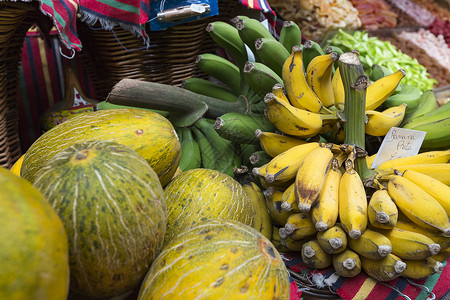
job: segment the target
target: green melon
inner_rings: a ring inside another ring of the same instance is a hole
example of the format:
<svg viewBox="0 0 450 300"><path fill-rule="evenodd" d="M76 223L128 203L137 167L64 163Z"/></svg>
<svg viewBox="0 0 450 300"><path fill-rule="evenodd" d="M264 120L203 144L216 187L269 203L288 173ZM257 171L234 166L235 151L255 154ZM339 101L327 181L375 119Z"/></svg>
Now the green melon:
<svg viewBox="0 0 450 300"><path fill-rule="evenodd" d="M168 215L168 222L167 229L164 241L164 246L175 236L181 231L196 224L201 221L219 218L235 220L251 226L253 225L255 214L255 210L252 201L240 183L233 178L219 171L210 169L200 168L198 169L193 169L183 172L174 178L164 189L167 203Z"/></svg>
<svg viewBox="0 0 450 300"><path fill-rule="evenodd" d="M276 299L285 300L290 298L289 277L285 264L277 251L271 242L255 229L236 221L219 219L202 222L176 236L164 249L151 266L140 288L138 300L157 299L163 300L190 299L224 299L228 300L251 299Z"/></svg>
<svg viewBox="0 0 450 300"><path fill-rule="evenodd" d="M154 112L138 109L113 109L91 112L87 112L66 121L54 127L39 137L31 146L25 154L21 170L21 176L33 183L37 172L49 159L58 152L76 143L92 140L111 140L130 147L147 160L150 165L157 174L163 186L171 179L177 168L181 155L181 146L175 131L169 120Z"/></svg>
<svg viewBox="0 0 450 300"><path fill-rule="evenodd" d="M36 174L34 186L45 195L62 220L68 235L69 243L70 279L71 293L81 295L82 299L91 298L108 298L125 294L140 284L151 263L161 250L167 223L167 210L163 189L156 174L144 159L129 147L110 141L89 141L89 142L77 143L53 156Z"/></svg>
<svg viewBox="0 0 450 300"><path fill-rule="evenodd" d="M37 190L27 181L0 167L0 226L1 230L0 239L0 299L17 300L66 299L69 291L69 276L68 239L63 224L58 216L41 193Z"/></svg>

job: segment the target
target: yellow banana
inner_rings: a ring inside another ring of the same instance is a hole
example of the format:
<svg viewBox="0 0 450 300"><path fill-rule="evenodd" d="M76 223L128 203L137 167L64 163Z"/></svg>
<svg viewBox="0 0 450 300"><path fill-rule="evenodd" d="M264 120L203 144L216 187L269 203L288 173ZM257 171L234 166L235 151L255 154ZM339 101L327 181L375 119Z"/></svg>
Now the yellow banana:
<svg viewBox="0 0 450 300"><path fill-rule="evenodd" d="M305 138L314 136L322 130L323 119L331 119L336 118L336 115L328 114L330 115L324 115L297 108L285 102L281 99L277 97L272 93L267 93L264 98L265 106L266 106L265 113L270 122L272 122L276 128L286 134L298 137Z"/></svg>
<svg viewBox="0 0 450 300"><path fill-rule="evenodd" d="M439 202L445 210L450 217L450 186L449 186L434 178L425 174L420 173L412 170L405 170L402 174L403 177L408 179L417 185Z"/></svg>
<svg viewBox="0 0 450 300"><path fill-rule="evenodd" d="M272 92L274 95L282 100L286 101L285 102L290 104L289 100L286 95L284 91L283 85L279 84L281 83L277 83L273 86L272 91Z"/></svg>
<svg viewBox="0 0 450 300"><path fill-rule="evenodd" d="M290 55L283 65L282 72L282 78L287 96L290 102L294 107L316 113L322 110L322 103L318 97L307 83L303 61L303 54L301 46L294 46Z"/></svg>
<svg viewBox="0 0 450 300"><path fill-rule="evenodd" d="M445 266L441 262L437 261L430 257L423 260L402 260L406 263L407 267L403 273L402 276L413 279L423 279L428 277L434 274L440 274Z"/></svg>
<svg viewBox="0 0 450 300"><path fill-rule="evenodd" d="M381 233L391 241L392 245L392 253L399 257L403 259L416 259L414 260L424 259L432 255L439 253L440 249L440 245L435 243L432 239L420 233L404 230L394 227L393 229L389 230L376 229L380 233Z"/></svg>
<svg viewBox="0 0 450 300"><path fill-rule="evenodd" d="M289 216L294 212L286 212L281 209L281 198L283 190L272 188L274 187L270 187L264 191L264 194L268 211L274 225L283 226L285 225Z"/></svg>
<svg viewBox="0 0 450 300"><path fill-rule="evenodd" d="M279 182L267 183L264 178L263 176L259 176L254 178L258 181L259 181L259 183L263 189L267 190L270 187L272 187L276 189L281 189L284 193L284 190L288 188L294 181L294 179L284 182ZM253 172L255 176L257 172ZM256 170L251 170L254 171Z"/></svg>
<svg viewBox="0 0 450 300"><path fill-rule="evenodd" d="M392 244L390 240L384 235L376 231L370 229L366 229L358 239L350 239L347 246L360 255L367 258L376 260L377 259L381 259L385 257L392 252Z"/></svg>
<svg viewBox="0 0 450 300"><path fill-rule="evenodd" d="M365 110L373 110L380 106L384 101L392 95L403 77L407 74L403 69L401 69L391 74L386 76L385 76L377 80L371 84L367 87L366 96L366 101Z"/></svg>
<svg viewBox="0 0 450 300"><path fill-rule="evenodd" d="M377 153L374 154L369 156L366 156L366 162L368 167L371 168L372 165L377 155Z"/></svg>
<svg viewBox="0 0 450 300"><path fill-rule="evenodd" d="M392 127L396 127L400 125L405 115L407 104L401 104L401 105L389 108L381 112L374 110L366 110L365 112L368 121L365 125L365 133L374 136L385 136L389 131Z"/></svg>
<svg viewBox="0 0 450 300"><path fill-rule="evenodd" d="M389 281L394 279L402 275L407 266L400 258L391 253L385 257L377 260L371 259L361 256L361 265L363 270L370 276L376 280L381 281Z"/></svg>
<svg viewBox="0 0 450 300"><path fill-rule="evenodd" d="M282 252L289 252L290 250L284 246L281 242L281 239L279 235L279 227L275 226L273 226L272 229L272 236L270 240L277 250L277 251Z"/></svg>
<svg viewBox="0 0 450 300"><path fill-rule="evenodd" d="M299 252L302 250L303 245L307 242L311 240L311 238L310 237L303 239L299 240L295 240L289 237L284 238L286 239L281 239L281 244L290 251Z"/></svg>
<svg viewBox="0 0 450 300"><path fill-rule="evenodd" d="M438 180L447 185L450 186L450 163L438 163L434 164L424 164L408 165L404 165L395 167L396 171L403 172L407 170L414 171L427 175L437 180Z"/></svg>
<svg viewBox="0 0 450 300"><path fill-rule="evenodd" d="M328 267L332 265L332 255L324 251L321 247L316 239L307 242L303 245L301 253L302 261L307 265L312 268L317 269L323 269Z"/></svg>
<svg viewBox="0 0 450 300"><path fill-rule="evenodd" d="M337 220L338 216L338 211L339 184L341 177L341 172L339 169L339 163L337 158L333 158L331 163L331 167L327 175L323 187L316 204L311 208L311 217L314 224L317 230L321 231L325 230L334 226Z"/></svg>
<svg viewBox="0 0 450 300"><path fill-rule="evenodd" d="M348 248L345 249L345 250L339 253L333 255L333 266L336 272L339 276L346 277L353 277L357 275L361 272L361 261L359 255L355 252Z"/></svg>
<svg viewBox="0 0 450 300"><path fill-rule="evenodd" d="M320 100L323 106L328 107L335 105L334 94L332 84L332 75L334 67L334 62L339 59L339 54L336 52L332 52L330 53L316 56L311 60L306 69L306 75L307 83L315 93Z"/></svg>
<svg viewBox="0 0 450 300"><path fill-rule="evenodd" d="M325 181L328 171L329 171L331 162L333 158L333 153L328 146L321 146L310 152L304 159L297 172L295 181L296 187L295 192L299 210L303 212L308 212L318 199Z"/></svg>
<svg viewBox="0 0 450 300"><path fill-rule="evenodd" d="M405 157L390 160L385 162L381 164L376 169L381 170L407 165L430 164L439 164L446 163L450 162L450 148L449 150L445 150L431 151L423 152L416 155Z"/></svg>
<svg viewBox="0 0 450 300"><path fill-rule="evenodd" d="M434 241L436 243L440 245L442 252L442 250L450 247L450 236L446 236L440 233L433 232L423 228L414 223L410 221L403 220L399 220L396 225L396 228L403 230L411 231L414 232L422 234L428 237Z"/></svg>
<svg viewBox="0 0 450 300"><path fill-rule="evenodd" d="M334 95L335 107L339 110L343 110L345 105L345 92L341 76L339 69L339 67L337 67L333 76L332 77L332 86Z"/></svg>
<svg viewBox="0 0 450 300"><path fill-rule="evenodd" d="M368 221L366 193L361 179L357 172L353 168L353 163L348 160L345 162L346 170L342 176L340 181L339 194L339 216L341 224L351 239L358 239L366 229Z"/></svg>
<svg viewBox="0 0 450 300"><path fill-rule="evenodd" d="M281 208L286 211L300 212L298 208L298 207L295 196L295 182L294 182L284 191L280 201L282 201Z"/></svg>
<svg viewBox="0 0 450 300"><path fill-rule="evenodd" d="M439 252L438 254L430 256L430 258L432 258L440 262L444 262L448 260L450 257L450 247L445 249L444 249Z"/></svg>
<svg viewBox="0 0 450 300"><path fill-rule="evenodd" d="M261 148L270 156L274 157L278 155L295 146L304 144L308 143L306 141L298 138L272 132L264 132L258 128L255 132L256 137L260 142Z"/></svg>
<svg viewBox="0 0 450 300"><path fill-rule="evenodd" d="M413 222L420 226L430 230L438 230L442 232L446 235L450 235L450 224L448 216L441 204L418 186L409 180L399 175L394 175L389 179L388 186L388 190L389 194L394 201L401 212Z"/></svg>
<svg viewBox="0 0 450 300"><path fill-rule="evenodd" d="M378 190L374 192L369 201L368 206L368 215L369 223L373 226L377 228L386 229L391 229L397 224L398 216L398 209L395 203L394 203L387 190L383 188Z"/></svg>
<svg viewBox="0 0 450 300"><path fill-rule="evenodd" d="M252 182L247 182L242 185L244 189L247 193L252 201L253 205L255 209L255 214L253 227L260 232L267 238L270 239L272 235L272 223L271 218L268 211L264 194L260 188L256 183Z"/></svg>
<svg viewBox="0 0 450 300"><path fill-rule="evenodd" d="M293 147L278 155L274 157L265 165L266 167L265 174L263 175L267 183L280 182L285 182L296 177L297 171L302 164L306 156L307 156L319 147L319 143L315 142L311 142Z"/></svg>
<svg viewBox="0 0 450 300"><path fill-rule="evenodd" d="M289 216L284 227L280 229L280 236L282 239L288 237L295 240L300 240L310 236L314 235L317 231L312 223L310 216L306 214L300 213L294 213Z"/></svg>
<svg viewBox="0 0 450 300"><path fill-rule="evenodd" d="M316 235L318 241L320 245L324 251L330 254L334 254L339 253L343 251L347 248L347 236L345 232L340 225L336 224L336 225L324 231L318 232Z"/></svg>

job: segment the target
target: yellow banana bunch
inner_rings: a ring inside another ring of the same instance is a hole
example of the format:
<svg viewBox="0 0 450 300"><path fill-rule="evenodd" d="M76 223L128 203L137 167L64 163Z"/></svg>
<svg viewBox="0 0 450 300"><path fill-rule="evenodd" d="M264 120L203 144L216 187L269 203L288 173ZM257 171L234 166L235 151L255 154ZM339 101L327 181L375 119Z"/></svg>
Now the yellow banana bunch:
<svg viewBox="0 0 450 300"><path fill-rule="evenodd" d="M334 52L330 52L332 53L315 56L309 63L306 69L306 79L308 84L318 97L323 105L328 108L335 104L334 93L332 83L332 76L334 65L334 63L339 57L338 53Z"/></svg>
<svg viewBox="0 0 450 300"><path fill-rule="evenodd" d="M264 132L258 129L254 132L256 137L260 142L261 147L269 156L274 157L295 146L304 144L308 143L306 141L298 138L272 132Z"/></svg>
<svg viewBox="0 0 450 300"><path fill-rule="evenodd" d="M316 204L311 208L311 217L313 222L315 226L318 231L323 231L334 226L338 218L339 208L338 204L339 190L339 186L340 180L342 175L340 169L340 165L338 159L333 158L331 162L331 167L327 174L321 191Z"/></svg>
<svg viewBox="0 0 450 300"><path fill-rule="evenodd" d="M289 237L287 237L283 239L280 239L282 245L290 251L301 252L303 245L310 240L312 239L308 237L308 238L297 240L295 240Z"/></svg>
<svg viewBox="0 0 450 300"><path fill-rule="evenodd" d="M383 77L377 80L368 86L366 94L366 101L365 110L373 110L380 106L385 101L392 95L403 77L407 74L403 69L399 69L399 70L389 75Z"/></svg>
<svg viewBox="0 0 450 300"><path fill-rule="evenodd" d="M430 257L422 260L402 260L406 263L407 267L403 272L403 276L413 279L421 279L426 278L434 274L438 274L442 272L444 266L441 262L437 261Z"/></svg>
<svg viewBox="0 0 450 300"><path fill-rule="evenodd" d="M341 177L339 191L339 216L341 224L344 229L348 234L351 239L358 239L366 229L368 223L367 204L365 188L359 175L354 169L353 160L349 159L345 163L345 171Z"/></svg>
<svg viewBox="0 0 450 300"><path fill-rule="evenodd" d="M389 195L387 189L383 188L374 192L371 197L368 204L368 215L369 223L374 227L384 229L391 229L397 224L398 216L398 208Z"/></svg>
<svg viewBox="0 0 450 300"><path fill-rule="evenodd" d="M295 180L296 187L295 190L299 210L303 212L308 212L318 199L320 194L329 170L331 162L333 158L333 153L329 146L321 146L310 152L304 159L302 164L298 169Z"/></svg>
<svg viewBox="0 0 450 300"><path fill-rule="evenodd" d="M392 175L389 180L388 185L388 193L394 201L401 212L409 219L416 224L429 230L435 231L438 230L446 235L450 235L450 223L449 218L445 210L439 202L417 185L408 179L399 175Z"/></svg>
<svg viewBox="0 0 450 300"><path fill-rule="evenodd" d="M280 236L282 239L288 237L295 240L300 240L308 237L315 234L317 231L312 223L310 216L306 214L302 213L294 213L289 216L284 227L280 229Z"/></svg>
<svg viewBox="0 0 450 300"><path fill-rule="evenodd" d="M440 245L441 251L450 247L450 236L446 236L441 233L438 233L427 230L408 220L399 220L396 225L395 227L402 230L410 231L422 234L430 238L431 239L436 243Z"/></svg>
<svg viewBox="0 0 450 300"><path fill-rule="evenodd" d="M431 177L435 179L440 181L450 187L450 163L437 163L427 164L423 164L403 165L395 167L395 171L396 170L401 173L407 170L411 171L415 171ZM387 170L381 170L379 173L383 174ZM392 172L392 169L388 171Z"/></svg>
<svg viewBox="0 0 450 300"><path fill-rule="evenodd" d="M354 251L360 255L367 258L375 260L381 259L385 257L392 252L392 244L390 240L383 234L370 229L366 229L358 239L350 239L348 242L348 246Z"/></svg>
<svg viewBox="0 0 450 300"><path fill-rule="evenodd" d="M340 225L336 224L336 225L324 231L321 231L316 234L318 242L325 252L330 254L334 254L339 253L343 251L347 248L347 237L345 232Z"/></svg>
<svg viewBox="0 0 450 300"><path fill-rule="evenodd" d="M353 277L357 275L361 272L361 260L358 254L347 247L345 250L339 253L333 255L333 266L336 272L339 276L346 277Z"/></svg>
<svg viewBox="0 0 450 300"><path fill-rule="evenodd" d="M274 157L266 164L258 168L255 168L251 171L256 175L263 176L266 182L270 183L277 182L285 182L291 179L295 178L298 169L306 157L317 148L319 148L319 143L315 142L303 144L291 148L281 153Z"/></svg>
<svg viewBox="0 0 450 300"><path fill-rule="evenodd" d="M314 113L319 113L322 108L322 104L319 98L308 84L305 73L305 68L303 62L303 52L301 46L294 46L290 55L283 65L282 72L282 79L284 84L287 97L292 105L297 108L307 110Z"/></svg>
<svg viewBox="0 0 450 300"><path fill-rule="evenodd" d="M400 125L405 115L407 104L401 104L401 105L389 108L384 110L380 112L375 110L366 110L367 122L365 126L365 132L370 135L375 136L385 136L389 131L392 127L396 127Z"/></svg>
<svg viewBox="0 0 450 300"><path fill-rule="evenodd" d="M392 253L401 258L402 259L414 259L412 260L425 259L432 255L438 254L440 250L440 245L435 243L432 239L420 233L404 230L395 227L390 230L376 230L390 240L392 247Z"/></svg>
<svg viewBox="0 0 450 300"><path fill-rule="evenodd" d="M307 242L303 245L301 253L302 261L306 264L312 268L322 269L331 266L333 258L332 255L324 251L316 239Z"/></svg>
<svg viewBox="0 0 450 300"><path fill-rule="evenodd" d="M450 148L449 150L445 150L429 151L420 153L416 155L389 160L379 165L376 170L378 171L383 170L394 168L396 169L401 166L411 165L428 164L445 164L450 162ZM375 159L375 156L372 157Z"/></svg>
<svg viewBox="0 0 450 300"><path fill-rule="evenodd" d="M375 279L379 281L389 281L401 276L407 267L406 263L405 263L398 257L391 253L385 257L381 259L371 259L361 256L361 265L363 270L370 276Z"/></svg>

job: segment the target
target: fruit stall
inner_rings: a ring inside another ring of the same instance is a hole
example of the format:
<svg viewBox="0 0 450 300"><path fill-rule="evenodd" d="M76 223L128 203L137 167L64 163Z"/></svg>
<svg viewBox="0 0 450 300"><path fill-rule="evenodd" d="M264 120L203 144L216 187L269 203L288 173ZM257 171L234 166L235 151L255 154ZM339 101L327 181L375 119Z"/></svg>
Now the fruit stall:
<svg viewBox="0 0 450 300"><path fill-rule="evenodd" d="M100 300L189 299L276 299L285 300L356 299L449 299L450 293L450 15L450 1L403 0L197 1L75 1L61 0L15 1L1 0L0 5L0 71L0 225L0 299Z"/></svg>

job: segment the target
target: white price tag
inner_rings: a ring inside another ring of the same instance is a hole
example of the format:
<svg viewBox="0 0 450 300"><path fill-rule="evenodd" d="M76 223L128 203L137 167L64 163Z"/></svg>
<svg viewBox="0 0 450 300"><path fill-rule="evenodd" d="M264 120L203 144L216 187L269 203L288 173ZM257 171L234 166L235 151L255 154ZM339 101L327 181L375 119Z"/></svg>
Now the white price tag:
<svg viewBox="0 0 450 300"><path fill-rule="evenodd" d="M426 132L414 130L395 127L392 127L386 135L372 164L371 168L375 168L387 161L393 159L411 156L418 154L426 134Z"/></svg>
<svg viewBox="0 0 450 300"><path fill-rule="evenodd" d="M200 4L201 5L197 4L191 4L190 7L191 11L201 14L205 12L206 11L206 7L205 6Z"/></svg>

